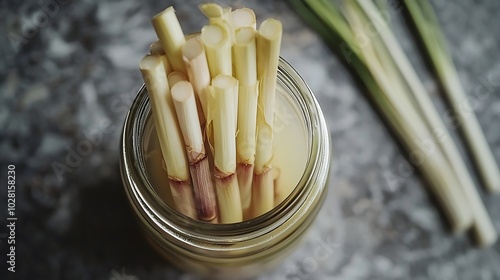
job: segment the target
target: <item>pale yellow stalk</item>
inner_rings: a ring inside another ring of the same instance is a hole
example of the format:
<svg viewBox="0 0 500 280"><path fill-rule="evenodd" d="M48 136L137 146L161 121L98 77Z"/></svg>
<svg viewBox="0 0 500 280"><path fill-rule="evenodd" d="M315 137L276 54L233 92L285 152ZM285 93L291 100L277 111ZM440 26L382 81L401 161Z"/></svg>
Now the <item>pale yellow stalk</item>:
<svg viewBox="0 0 500 280"><path fill-rule="evenodd" d="M182 47L185 42L185 37L176 15L173 7L169 7L153 17L152 24L170 63L175 71L186 72L184 63L182 57Z"/></svg>
<svg viewBox="0 0 500 280"><path fill-rule="evenodd" d="M153 55L160 55L163 61L163 63L165 67L165 71L167 75L171 73L173 70L173 69L167 58L159 40L154 42L150 45L150 54Z"/></svg>
<svg viewBox="0 0 500 280"><path fill-rule="evenodd" d="M225 75L232 76L231 42L228 36L226 29L218 25L210 25L208 26L204 26L201 31L201 39L204 46L206 54L211 77L212 79L219 75Z"/></svg>
<svg viewBox="0 0 500 280"><path fill-rule="evenodd" d="M273 178L271 170L271 163L273 155L273 148L272 144L276 83L280 48L282 33L282 26L280 21L271 18L264 21L260 26L257 37L257 74L260 84L260 89L258 101L259 109L257 113L257 146L255 158L252 201L253 205L254 216L258 216L272 209L274 202L274 195Z"/></svg>
<svg viewBox="0 0 500 280"><path fill-rule="evenodd" d="M202 109L203 115L206 119L208 113L207 102L207 93L211 78L205 51L203 45L199 36L188 39L182 50L184 60L189 80L192 84L196 95L197 96Z"/></svg>
<svg viewBox="0 0 500 280"><path fill-rule="evenodd" d="M175 109L183 137L190 167L190 171L193 182L194 195L198 213L198 219L205 221L214 221L217 217L216 199L208 159L206 155L202 133L200 126L193 87L188 81L179 81L171 90Z"/></svg>
<svg viewBox="0 0 500 280"><path fill-rule="evenodd" d="M252 27L244 27L237 30L233 47L233 52L235 71L235 77L239 80L238 113L238 132L236 140L237 142L237 172L244 217L248 219L251 215L252 186L256 144L256 121L258 97L257 65L255 31Z"/></svg>
<svg viewBox="0 0 500 280"><path fill-rule="evenodd" d="M184 150L184 144L180 132L176 117L168 83L166 77L165 69L161 57L151 55L143 58L140 63L140 69L147 88L158 138L164 161L167 167L167 172L169 179L169 184L175 203L176 209L183 214L196 219L196 211L192 189L190 185L190 179L188 166Z"/></svg>
<svg viewBox="0 0 500 280"><path fill-rule="evenodd" d="M213 95L209 99L209 110L212 116L214 155L215 179L217 199L219 208L220 223L232 223L242 221L243 216L239 190L236 174L236 116L235 99L238 93L238 82L235 78L225 75L220 75L212 80Z"/></svg>

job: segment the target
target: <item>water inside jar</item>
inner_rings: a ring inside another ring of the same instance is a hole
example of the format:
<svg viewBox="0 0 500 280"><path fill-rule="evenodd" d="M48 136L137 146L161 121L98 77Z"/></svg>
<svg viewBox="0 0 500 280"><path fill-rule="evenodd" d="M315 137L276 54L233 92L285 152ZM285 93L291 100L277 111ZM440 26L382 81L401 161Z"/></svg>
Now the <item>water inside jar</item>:
<svg viewBox="0 0 500 280"><path fill-rule="evenodd" d="M283 201L291 192L300 180L304 171L310 150L308 137L304 119L297 104L293 102L293 99L285 93L283 89L278 88L276 96L276 103L273 141L274 155L272 163L272 167L276 170L275 189L281 191L275 193L275 206ZM168 179L163 160L153 120L150 115L146 123L143 143L146 171L150 182L154 189L167 205L174 208L172 197L168 183Z"/></svg>

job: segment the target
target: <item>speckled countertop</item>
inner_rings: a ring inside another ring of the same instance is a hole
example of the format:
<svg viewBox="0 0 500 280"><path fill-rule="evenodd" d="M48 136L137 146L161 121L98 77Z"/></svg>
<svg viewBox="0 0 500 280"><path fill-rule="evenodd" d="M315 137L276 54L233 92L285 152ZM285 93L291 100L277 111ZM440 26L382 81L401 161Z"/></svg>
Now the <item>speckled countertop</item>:
<svg viewBox="0 0 500 280"><path fill-rule="evenodd" d="M143 240L127 204L120 179L118 163L118 141L124 117L141 82L137 65L155 35L148 18L172 3L175 7L185 32L194 32L202 26L203 19L198 12L191 13L198 1L62 1L32 1L5 1L1 4L0 45L0 206L5 209L7 164L15 164L17 173L17 272L4 279L196 279L172 268L153 252ZM500 279L500 242L490 249L476 249L468 236L452 236L419 175L405 172L407 164L400 149L345 68L314 33L304 25L283 1L240 1L220 3L254 8L260 19L272 16L282 20L285 28L282 54L302 75L315 93L324 110L333 142L334 159L327 201L307 237L306 243L276 269L262 275L259 279L428 279L449 280ZM473 96L481 94L475 110L496 158L500 162L500 16L500 1L472 0L450 1L438 0L434 3L466 91ZM439 87L423 62L397 11L390 18L404 47L442 112L444 107L438 96ZM500 232L500 196L483 196L496 227ZM103 137L94 138L89 153L76 160L67 157L98 130ZM3 225L0 229L2 274L6 272L5 261L6 229ZM68 167L58 177L52 165L57 162ZM391 173L405 179L387 181ZM6 212L2 208L0 219L4 224Z"/></svg>

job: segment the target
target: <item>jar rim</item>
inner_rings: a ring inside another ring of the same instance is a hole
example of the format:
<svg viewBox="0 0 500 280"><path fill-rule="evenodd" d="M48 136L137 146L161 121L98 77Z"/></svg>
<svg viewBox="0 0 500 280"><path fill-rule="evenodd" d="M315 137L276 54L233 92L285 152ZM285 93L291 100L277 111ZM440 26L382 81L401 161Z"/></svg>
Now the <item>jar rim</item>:
<svg viewBox="0 0 500 280"><path fill-rule="evenodd" d="M228 224L211 224L206 222L190 219L165 204L154 191L147 177L143 154L141 137L145 130L146 121L150 113L149 99L144 84L140 89L126 117L121 139L121 173L127 195L135 211L141 214L147 226L163 231L162 235L167 234L176 238L180 243L199 242L205 242L221 244L232 244L253 239L275 230L286 221L299 214L297 210L305 204L308 198L320 196L325 184L330 162L330 145L328 131L321 109L311 90L297 72L290 64L280 57L278 72L278 83L287 88L299 104L299 109L304 111L305 123L308 136L309 150L307 161L304 171L299 181L288 196L282 202L266 213L258 217L238 223ZM318 188L306 187L317 184Z"/></svg>

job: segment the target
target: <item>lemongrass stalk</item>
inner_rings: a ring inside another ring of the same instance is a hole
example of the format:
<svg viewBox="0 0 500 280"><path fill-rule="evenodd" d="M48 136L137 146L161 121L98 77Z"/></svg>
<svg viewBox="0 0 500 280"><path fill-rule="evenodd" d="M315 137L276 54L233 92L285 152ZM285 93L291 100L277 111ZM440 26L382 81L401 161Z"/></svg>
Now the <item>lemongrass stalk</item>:
<svg viewBox="0 0 500 280"><path fill-rule="evenodd" d="M409 97L402 95L394 90L388 76L384 73L382 63L378 60L372 45L369 39L360 49L361 54L371 74L383 91L392 109L396 111L392 117L396 119L394 125L399 132L400 136L409 144L413 154L419 153L422 158L420 165L424 172L429 173L434 172L437 168L441 171L438 175L434 174L428 177L436 195L443 205L452 225L452 229L456 232L460 232L468 228L472 221L472 214L466 203L466 199L461 189L457 188L459 184L444 155L440 151L427 152L424 143L425 139L432 138L432 135L416 109L410 102L403 100ZM353 29L363 30L363 21L359 12L358 13L352 3L346 1L344 6L346 17ZM412 125L413 130L404 131L405 127Z"/></svg>
<svg viewBox="0 0 500 280"><path fill-rule="evenodd" d="M176 84L181 81L187 81L187 77L181 72L177 71L174 71L167 75L168 82L171 89Z"/></svg>
<svg viewBox="0 0 500 280"><path fill-rule="evenodd" d="M139 66L150 98L152 113L163 158L167 167L167 173L169 180L169 184L175 203L175 208L183 214L192 218L196 218L196 208L194 202L193 192L190 183L189 171L184 150L184 145L177 122L168 83L166 79L165 69L162 60L159 56L146 56L141 61Z"/></svg>
<svg viewBox="0 0 500 280"><path fill-rule="evenodd" d="M355 44L355 39L349 27L332 4L326 1L305 0L307 1L293 0L289 2L296 11L305 21L316 29L329 46L336 50L361 79L369 90L368 92L388 123L398 135L409 151L418 151L418 142L414 136L422 134L422 132L415 132L412 125L413 121L406 116L406 112L397 106L391 104L387 98L386 93L379 83L381 73L383 73L383 68L378 69L372 65L370 71L369 65L361 53L359 48ZM422 164L417 166L430 183L431 190L435 193L448 216L450 224L455 231L466 228L467 223L463 223L468 219L460 218L460 215L453 215L455 207L459 207L459 203L446 203L451 199L446 194L446 184L448 180L444 180L441 175L443 171L438 164L432 162L432 157L437 155L431 154L430 157L431 164ZM421 119L417 116L415 121L421 123ZM386 81L384 84L390 87L390 81ZM374 75L378 75L378 80L375 79ZM417 127L426 127L421 124ZM397 93L393 93L391 96L397 95ZM468 220L470 224L470 213ZM430 134L424 130L424 133ZM457 224L463 224L458 227ZM445 185L444 189L441 185Z"/></svg>
<svg viewBox="0 0 500 280"><path fill-rule="evenodd" d="M187 40L187 41L182 50L183 57L186 67L189 80L192 84L196 95L197 96L202 109L203 115L206 119L208 113L207 102L207 89L210 84L211 77L205 52L203 45L199 36ZM203 126L203 122L201 122Z"/></svg>
<svg viewBox="0 0 500 280"><path fill-rule="evenodd" d="M251 216L252 187L254 168L256 145L256 122L258 91L258 83L256 83L252 86L239 86L238 129L238 134L236 138L237 144L237 164L238 181L240 189L240 195L244 216L247 218Z"/></svg>
<svg viewBox="0 0 500 280"><path fill-rule="evenodd" d="M409 1L404 2L419 33L427 48L427 51L441 79L448 94L454 96L450 100L455 97L452 103L455 103L466 100L465 95L458 79L453 62L447 51L443 38L439 30L439 24L430 5L427 1L420 1L420 9L419 4ZM469 134L473 134L474 141L469 136L470 143L475 143L476 151L475 156L480 155L480 162L487 166L482 173L483 178L491 178L485 180L487 186L490 191L494 191L496 186L500 186L500 181L498 173L498 169L481 131L473 112L466 117L472 119L471 129L469 129ZM465 189L466 193L469 199L475 213L475 219L474 229L478 242L482 246L487 246L493 244L498 237L494 227L490 219L478 193L474 190ZM462 127L464 131L468 129L465 123Z"/></svg>
<svg viewBox="0 0 500 280"><path fill-rule="evenodd" d="M238 30L239 28L246 27L250 27L254 29L255 31L256 27L256 17L254 11L248 8L243 8L239 9L236 9L230 13L230 23L233 29L234 30Z"/></svg>
<svg viewBox="0 0 500 280"><path fill-rule="evenodd" d="M457 122L462 130L477 166L482 179L488 191L492 192L496 192L500 191L500 172L496 161L481 128L473 110L463 110L463 106L469 106L467 95L462 86L455 67L452 58L447 51L447 47L443 36L440 31L439 24L432 7L428 1L408 1L403 1L407 8L422 40L427 50L427 53L444 87L446 96L450 102L453 109L458 118Z"/></svg>
<svg viewBox="0 0 500 280"><path fill-rule="evenodd" d="M233 52L235 71L235 77L239 81L238 112L238 119L237 123L238 129L238 133L236 138L237 144L237 170L238 180L244 217L245 219L251 216L251 212L252 186L256 146L256 121L258 98L257 63L256 48L255 29L251 27L242 27L237 30L235 36L235 43L233 46Z"/></svg>
<svg viewBox="0 0 500 280"><path fill-rule="evenodd" d="M173 70L172 66L171 65L166 56L162 46L159 40L157 40L150 45L150 54L153 55L160 55L163 61L163 63L165 67L165 71L167 75L171 73Z"/></svg>
<svg viewBox="0 0 500 280"><path fill-rule="evenodd" d="M175 71L179 71L185 73L185 66L182 57L182 47L185 42L185 37L176 15L173 7L169 7L153 17L152 24L170 63Z"/></svg>
<svg viewBox="0 0 500 280"><path fill-rule="evenodd" d="M257 120L256 119L257 131L256 153L255 157L252 201L253 207L253 215L258 216L272 209L274 204L274 195L273 178L271 170L272 166L271 163L273 155L273 130L275 98L278 64L282 33L282 26L280 21L271 18L264 21L260 26L258 33L256 42L257 50L257 75L260 83L259 90Z"/></svg>
<svg viewBox="0 0 500 280"><path fill-rule="evenodd" d="M172 67L168 61L168 59L164 54L159 56L161 57L164 66L165 68L165 72L167 76L167 78L169 74L173 72L173 68Z"/></svg>
<svg viewBox="0 0 500 280"><path fill-rule="evenodd" d="M225 75L220 75L212 80L213 94L209 100L209 109L213 117L212 125L213 129L215 181L220 220L221 223L232 223L242 221L243 216L237 177L236 176L236 142L235 138L236 134L236 110L234 101L238 92L238 82L235 78Z"/></svg>
<svg viewBox="0 0 500 280"><path fill-rule="evenodd" d="M233 46L233 53L235 68L235 76L238 80L240 85L248 86L253 85L257 82L257 63L256 40L256 31L251 27L244 27L238 29L235 34L235 42Z"/></svg>
<svg viewBox="0 0 500 280"><path fill-rule="evenodd" d="M173 102L181 131L183 136L189 164L191 177L193 182L194 195L198 213L198 219L205 221L214 221L217 217L216 198L209 165L208 158L205 151L203 136L200 126L193 87L188 81L181 81L171 88Z"/></svg>
<svg viewBox="0 0 500 280"><path fill-rule="evenodd" d="M237 144L237 164L238 181L240 189L241 201L243 209L244 217L251 217L252 186L256 148L256 121L258 98L258 82L253 83L255 84L248 86L240 85L239 88L238 120L238 133L236 138Z"/></svg>
<svg viewBox="0 0 500 280"><path fill-rule="evenodd" d="M439 142L439 148L443 151L459 182L467 198L468 203L474 215L474 229L477 234L480 245L488 245L496 241L497 237L496 231L477 191L476 187L460 154L460 153L433 104L423 85L404 52L398 43L395 37L386 25L381 25L383 19L377 11L375 6L371 1L357 0L361 9L370 20L380 24L374 24L375 28L380 36L381 41L391 54L385 64L395 64L398 68L400 73L407 83L420 110L422 117L430 128L434 135L433 139L429 139L434 147L435 142Z"/></svg>
<svg viewBox="0 0 500 280"><path fill-rule="evenodd" d="M212 79L220 75L225 75L232 76L232 66L231 47L231 43L228 37L227 31L222 27L218 25L211 25L207 26L204 26L201 31L201 39L204 46L206 54L211 77Z"/></svg>

